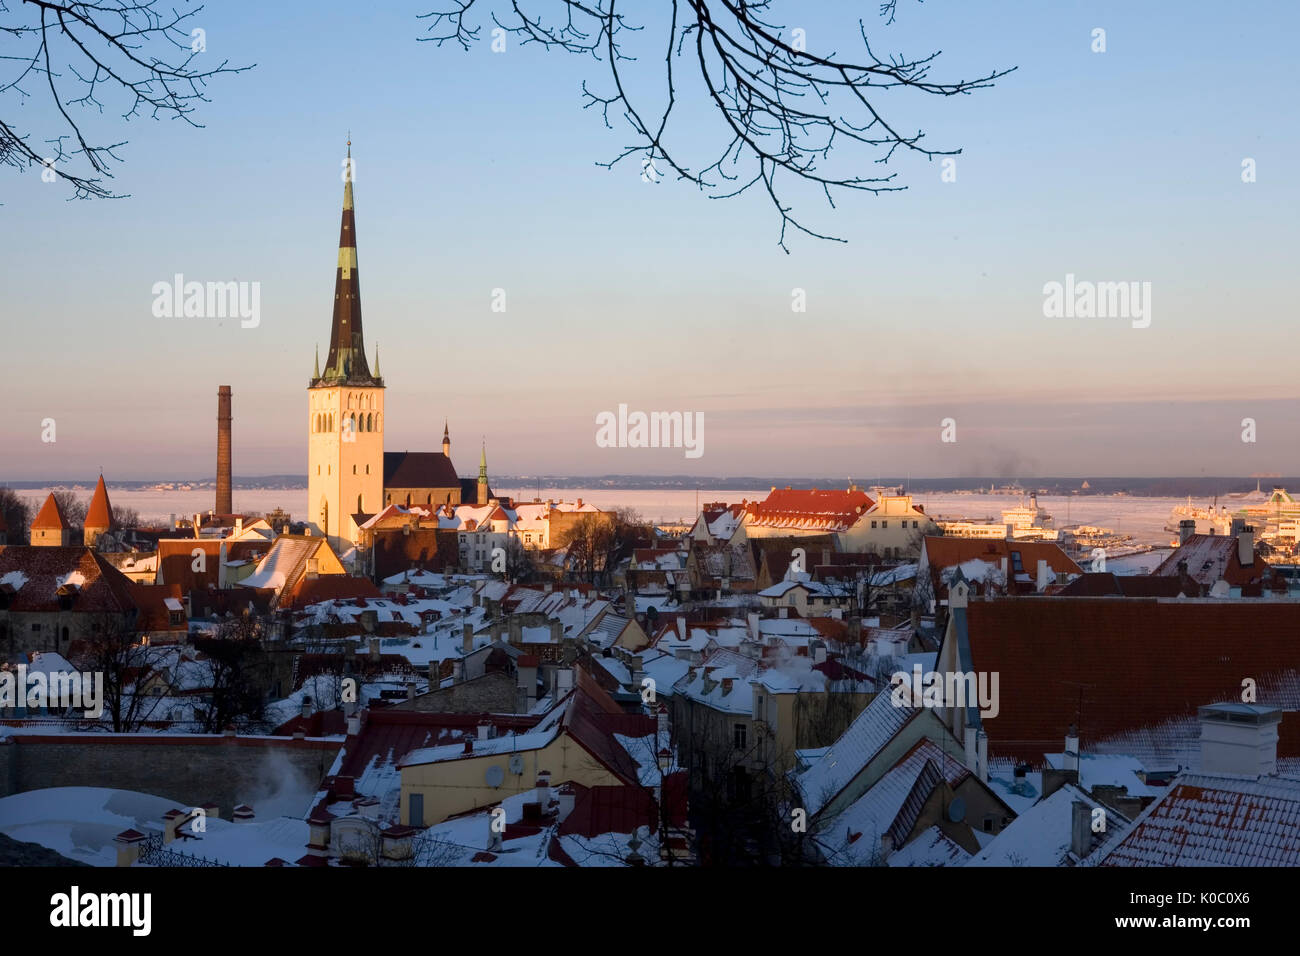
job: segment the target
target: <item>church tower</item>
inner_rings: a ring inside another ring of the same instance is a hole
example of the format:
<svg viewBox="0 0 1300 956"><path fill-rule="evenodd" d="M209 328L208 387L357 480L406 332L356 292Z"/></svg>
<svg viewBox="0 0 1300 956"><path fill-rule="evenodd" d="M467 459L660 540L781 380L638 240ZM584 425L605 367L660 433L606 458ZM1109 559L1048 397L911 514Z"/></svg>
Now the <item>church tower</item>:
<svg viewBox="0 0 1300 956"><path fill-rule="evenodd" d="M476 496L478 505L486 505L489 501L489 489L485 450L485 443L481 449L481 453L479 471L477 482L477 492Z"/></svg>
<svg viewBox="0 0 1300 956"><path fill-rule="evenodd" d="M309 385L309 473L308 522L313 534L326 536L340 554L358 541L358 530L353 515L375 513L382 509L384 385L378 369L377 351L375 372L370 371L364 349L353 201L352 171L349 140L329 353L323 370L317 365Z"/></svg>

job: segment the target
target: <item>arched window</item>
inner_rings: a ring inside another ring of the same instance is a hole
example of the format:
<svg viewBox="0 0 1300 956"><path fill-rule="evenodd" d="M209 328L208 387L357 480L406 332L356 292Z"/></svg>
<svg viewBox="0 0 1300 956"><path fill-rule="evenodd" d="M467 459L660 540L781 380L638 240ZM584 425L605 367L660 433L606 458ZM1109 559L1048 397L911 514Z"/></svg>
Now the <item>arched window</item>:
<svg viewBox="0 0 1300 956"><path fill-rule="evenodd" d="M373 423L374 419L373 413L369 413L371 414L367 414L367 424L366 431L374 431Z"/></svg>
<svg viewBox="0 0 1300 956"><path fill-rule="evenodd" d="M427 496L426 500L426 504L432 505L432 496L431 491Z"/></svg>
<svg viewBox="0 0 1300 956"><path fill-rule="evenodd" d="M411 495L408 493L406 497L406 501L405 504L408 509L411 504Z"/></svg>
<svg viewBox="0 0 1300 956"><path fill-rule="evenodd" d="M363 496L359 493L357 497L356 512L359 514L364 513L363 504Z"/></svg>

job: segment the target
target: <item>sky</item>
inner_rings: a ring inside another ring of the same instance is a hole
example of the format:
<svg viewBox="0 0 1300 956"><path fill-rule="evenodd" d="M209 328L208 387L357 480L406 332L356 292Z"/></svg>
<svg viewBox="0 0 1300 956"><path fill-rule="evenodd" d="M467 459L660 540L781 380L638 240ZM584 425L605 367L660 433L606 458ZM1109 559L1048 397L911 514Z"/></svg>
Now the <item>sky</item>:
<svg viewBox="0 0 1300 956"><path fill-rule="evenodd" d="M488 34L469 50L418 42L437 1L209 4L192 22L206 31L206 57L255 68L211 82L193 128L177 121L121 120L122 103L106 95L104 113L73 107L99 141L125 141L110 187L130 198L69 202L65 184L0 167L3 354L0 480L211 477L215 469L216 387L233 388L236 475L306 473L307 386L316 347L328 349L346 137L353 139L359 270L367 347L387 382L387 450L436 450L447 418L458 472L476 474L480 439L494 474L903 475L1240 475L1300 472L1293 270L1297 178L1284 172L1298 145L1290 39L1300 18L1295 5L1156 4L953 0L901 3L897 22L886 26L874 0L776 0L769 20L804 32L810 52L861 54L860 18L877 53L940 54L930 77L944 82L1016 66L992 88L946 99L892 90L877 99L900 129L922 128L932 148L962 150L949 183L939 162L904 154L877 166L874 153L837 149L833 162L866 176L894 172L906 190L878 195L788 192L803 222L846 243L791 236L781 250L779 216L759 192L721 201L673 178L645 182L639 158L601 168L633 139L620 118L583 109L582 84L608 89L605 63L516 44L494 54ZM258 282L260 321L154 317L152 286L180 272L188 280ZM598 446L596 415L619 408L703 414L703 451ZM1150 283L1150 320L1045 316L1045 283L1079 281ZM669 140L698 168L722 141L685 58L676 61L683 101ZM649 112L663 91L662 45L649 20L628 87ZM40 140L56 127L47 95L0 94L0 117ZM1255 160L1256 182L1242 182L1242 160ZM1093 52L1095 28L1105 29L1106 52ZM558 0L535 0L531 8L551 15ZM505 290L505 312L492 311L494 290Z"/></svg>

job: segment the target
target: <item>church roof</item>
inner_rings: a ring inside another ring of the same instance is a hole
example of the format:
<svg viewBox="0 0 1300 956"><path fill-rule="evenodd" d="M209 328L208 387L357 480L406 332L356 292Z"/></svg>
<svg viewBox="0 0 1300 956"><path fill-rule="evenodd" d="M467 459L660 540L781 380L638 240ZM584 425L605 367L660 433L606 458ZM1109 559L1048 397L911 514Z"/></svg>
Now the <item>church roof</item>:
<svg viewBox="0 0 1300 956"><path fill-rule="evenodd" d="M84 523L84 527L90 529L108 529L112 527L112 513L106 486L102 474L101 474L93 494Z"/></svg>
<svg viewBox="0 0 1300 956"><path fill-rule="evenodd" d="M461 483L449 458L440 452L384 452L383 484L385 488L450 488L461 487Z"/></svg>
<svg viewBox="0 0 1300 956"><path fill-rule="evenodd" d="M69 527L61 511L53 493L50 493L31 525L31 530L63 530Z"/></svg>

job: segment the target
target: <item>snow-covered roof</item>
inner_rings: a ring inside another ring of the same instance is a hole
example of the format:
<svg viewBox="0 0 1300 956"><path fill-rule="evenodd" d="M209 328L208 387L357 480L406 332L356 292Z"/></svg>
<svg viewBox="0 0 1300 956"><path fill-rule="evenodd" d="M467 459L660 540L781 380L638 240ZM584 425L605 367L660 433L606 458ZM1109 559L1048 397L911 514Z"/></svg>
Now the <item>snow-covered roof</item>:
<svg viewBox="0 0 1300 956"><path fill-rule="evenodd" d="M803 797L803 804L810 817L818 813L851 782L912 717L919 709L911 706L893 706L891 693L880 693L875 696L844 733L827 750L821 759L793 778Z"/></svg>
<svg viewBox="0 0 1300 956"><path fill-rule="evenodd" d="M986 846L973 856L967 865L976 867L995 866L1056 867L1068 862L1078 862L1071 852L1071 837L1074 802L1083 801L1090 810L1102 806L1073 784L1067 783L1048 797L1039 801L1022 812ZM1111 827L1123 819L1112 810L1107 812Z"/></svg>

